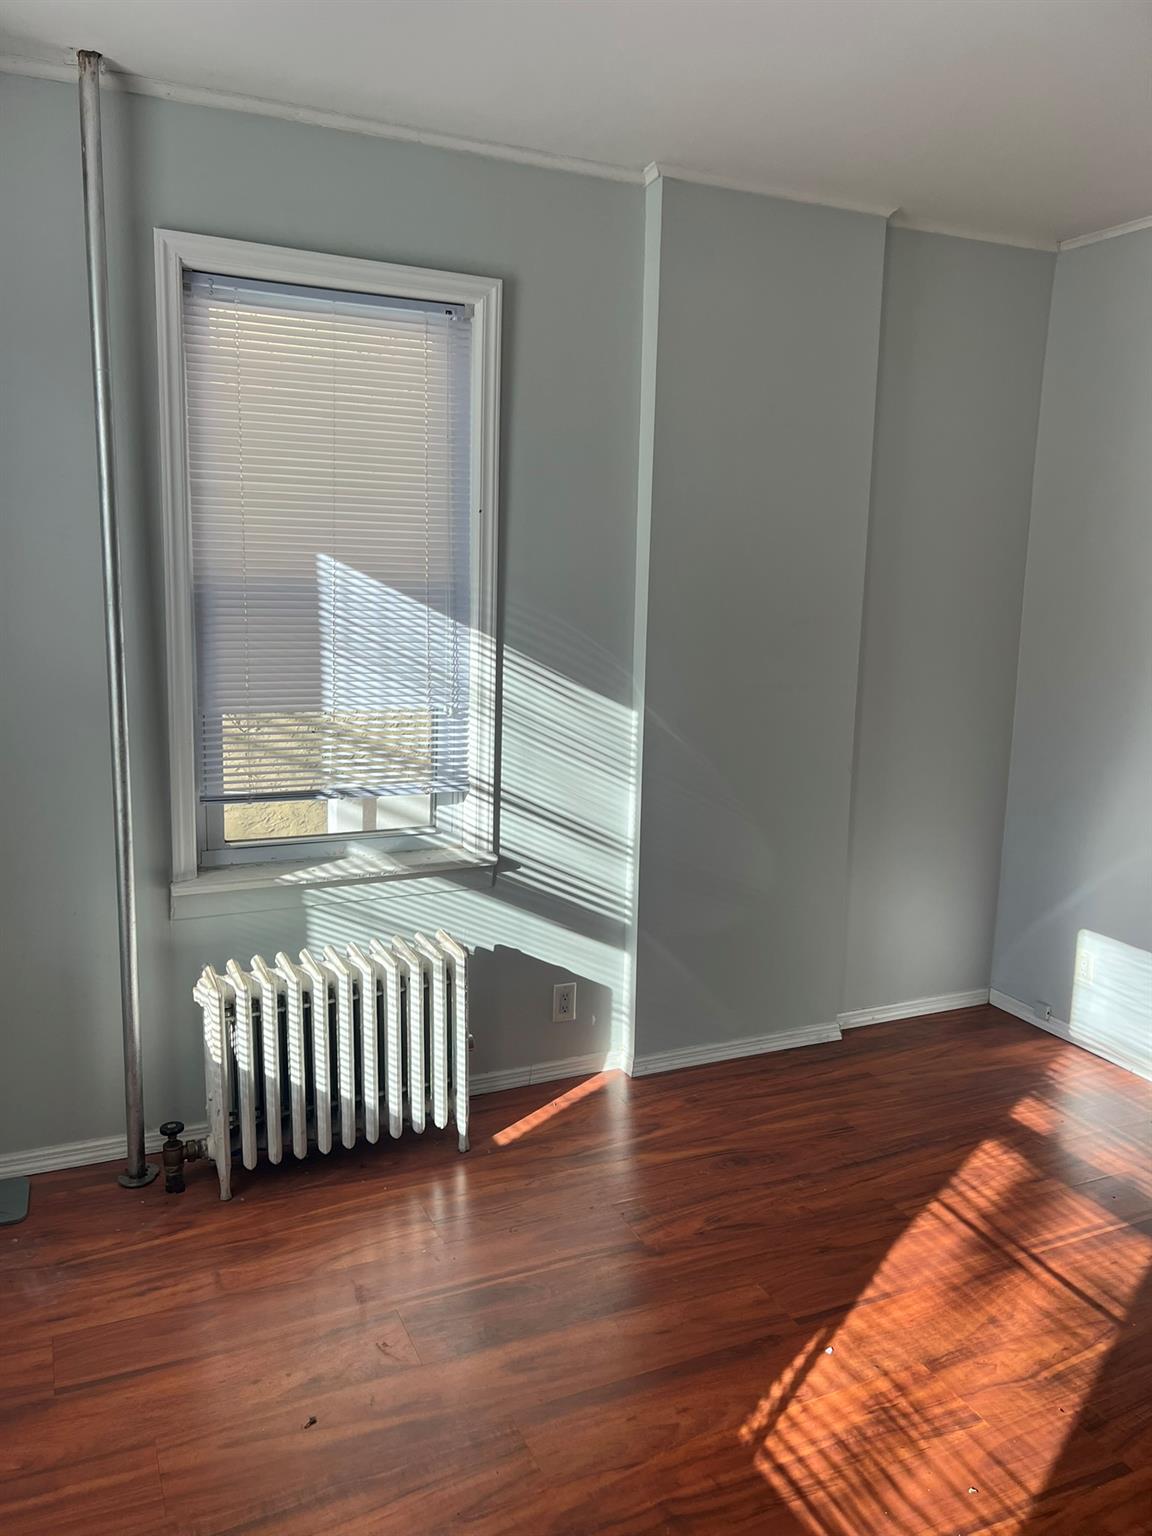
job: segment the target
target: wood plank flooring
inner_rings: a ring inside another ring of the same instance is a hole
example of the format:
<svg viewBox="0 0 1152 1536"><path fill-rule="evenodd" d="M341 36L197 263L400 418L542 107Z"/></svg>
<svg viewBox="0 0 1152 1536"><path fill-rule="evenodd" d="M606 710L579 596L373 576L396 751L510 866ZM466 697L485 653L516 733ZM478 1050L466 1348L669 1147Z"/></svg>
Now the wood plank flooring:
<svg viewBox="0 0 1152 1536"><path fill-rule="evenodd" d="M0 1523L4 1536L560 1536L755 1533L759 1536L1145 1536L1152 1527L1152 1183L1148 1085L989 1007L856 1031L840 1043L631 1081L619 1075L503 1093L474 1102L473 1152L460 1159L453 1138L420 1138L245 1176L231 1205L220 1205L211 1168L192 1168L184 1197L119 1190L111 1166L37 1177L28 1222L0 1233Z"/></svg>

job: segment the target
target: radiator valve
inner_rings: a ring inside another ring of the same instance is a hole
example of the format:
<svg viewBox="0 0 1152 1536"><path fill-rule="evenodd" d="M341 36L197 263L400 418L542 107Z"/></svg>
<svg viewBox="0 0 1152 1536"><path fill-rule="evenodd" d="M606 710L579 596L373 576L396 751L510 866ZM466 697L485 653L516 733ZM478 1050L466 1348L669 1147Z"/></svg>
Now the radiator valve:
<svg viewBox="0 0 1152 1536"><path fill-rule="evenodd" d="M161 1149L165 1180L165 1191L169 1194L181 1193L185 1191L184 1163L207 1155L204 1139L190 1138L184 1142L179 1137L184 1128L184 1122L170 1121L161 1124L160 1131L166 1138Z"/></svg>

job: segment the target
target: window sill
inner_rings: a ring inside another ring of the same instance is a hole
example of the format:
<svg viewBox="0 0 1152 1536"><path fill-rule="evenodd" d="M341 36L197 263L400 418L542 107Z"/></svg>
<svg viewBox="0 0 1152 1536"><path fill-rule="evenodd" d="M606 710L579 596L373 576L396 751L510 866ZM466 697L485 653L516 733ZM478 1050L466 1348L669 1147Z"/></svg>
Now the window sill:
<svg viewBox="0 0 1152 1536"><path fill-rule="evenodd" d="M204 915L204 907L196 898L219 898L241 893L278 891L287 893L322 887L343 886L436 876L463 871L495 871L498 861L496 854L473 854L457 847L439 847L389 854L378 849L364 850L327 860L309 859L211 869L170 884L172 917Z"/></svg>

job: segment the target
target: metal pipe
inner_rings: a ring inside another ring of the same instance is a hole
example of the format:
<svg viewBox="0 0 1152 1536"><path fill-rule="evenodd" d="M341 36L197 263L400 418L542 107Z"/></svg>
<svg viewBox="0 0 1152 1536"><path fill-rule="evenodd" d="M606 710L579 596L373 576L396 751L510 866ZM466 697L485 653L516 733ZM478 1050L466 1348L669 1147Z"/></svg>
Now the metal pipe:
<svg viewBox="0 0 1152 1536"><path fill-rule="evenodd" d="M106 244L100 108L101 54L81 49L78 54L84 218L94 386L106 653L107 657L115 833L127 1150L127 1167L118 1180L124 1187L140 1187L156 1177L157 1168L145 1161L133 836L120 558L115 495Z"/></svg>

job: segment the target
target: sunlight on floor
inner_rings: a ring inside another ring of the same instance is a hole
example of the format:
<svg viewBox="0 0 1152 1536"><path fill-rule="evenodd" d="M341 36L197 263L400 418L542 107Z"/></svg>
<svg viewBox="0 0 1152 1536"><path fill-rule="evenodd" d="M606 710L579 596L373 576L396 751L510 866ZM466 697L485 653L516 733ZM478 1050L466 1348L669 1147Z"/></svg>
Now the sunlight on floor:
<svg viewBox="0 0 1152 1536"><path fill-rule="evenodd" d="M912 1218L850 1310L814 1334L745 1421L738 1438L753 1451L755 1467L804 1530L823 1536L909 1536L919 1532L995 1528L997 1536L1021 1536L1069 1440L1152 1262L1152 1237L1125 1225L1121 1212L1085 1187L1070 1188L1044 1173L1028 1156L1050 1129L1043 1100L1031 1096L1016 1106L1010 1134L1020 1145L990 1137L977 1147L942 1191ZM988 1386L968 1391L972 1355L979 1354Z"/></svg>
<svg viewBox="0 0 1152 1536"><path fill-rule="evenodd" d="M595 1075L531 1113L494 1134L492 1140L497 1146L505 1146L515 1142L587 1097L603 1088L615 1077L621 1075L616 1072L604 1072Z"/></svg>

